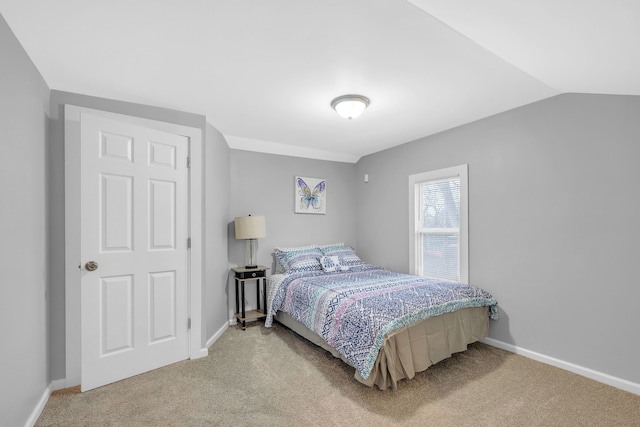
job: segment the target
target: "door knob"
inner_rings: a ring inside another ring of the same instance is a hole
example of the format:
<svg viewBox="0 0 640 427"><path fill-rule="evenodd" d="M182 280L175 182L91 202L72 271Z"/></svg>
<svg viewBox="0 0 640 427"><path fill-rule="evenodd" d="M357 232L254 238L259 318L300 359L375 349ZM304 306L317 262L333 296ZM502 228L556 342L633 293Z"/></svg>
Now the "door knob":
<svg viewBox="0 0 640 427"><path fill-rule="evenodd" d="M98 267L98 263L94 261L90 261L85 264L85 266L86 270L91 271L93 271L97 269Z"/></svg>

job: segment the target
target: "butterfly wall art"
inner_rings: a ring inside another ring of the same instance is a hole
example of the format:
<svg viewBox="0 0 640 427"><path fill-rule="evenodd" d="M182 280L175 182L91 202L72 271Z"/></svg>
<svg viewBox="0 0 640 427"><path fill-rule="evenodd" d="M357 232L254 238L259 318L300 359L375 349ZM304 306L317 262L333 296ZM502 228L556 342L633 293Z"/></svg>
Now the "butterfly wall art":
<svg viewBox="0 0 640 427"><path fill-rule="evenodd" d="M295 176L295 213L326 214L326 180L322 179Z"/></svg>

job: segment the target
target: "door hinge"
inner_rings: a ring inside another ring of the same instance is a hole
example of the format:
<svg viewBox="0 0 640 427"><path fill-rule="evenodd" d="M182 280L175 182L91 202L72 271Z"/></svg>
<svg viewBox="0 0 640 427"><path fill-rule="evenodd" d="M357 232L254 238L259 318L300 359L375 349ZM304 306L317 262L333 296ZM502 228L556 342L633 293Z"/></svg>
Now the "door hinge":
<svg viewBox="0 0 640 427"><path fill-rule="evenodd" d="M188 330L191 330L191 318L188 318L188 320L187 324Z"/></svg>
<svg viewBox="0 0 640 427"><path fill-rule="evenodd" d="M190 236L187 240L187 249L190 249L191 247L191 238Z"/></svg>
<svg viewBox="0 0 640 427"><path fill-rule="evenodd" d="M190 168L191 166L191 158L189 157L187 157L187 168Z"/></svg>

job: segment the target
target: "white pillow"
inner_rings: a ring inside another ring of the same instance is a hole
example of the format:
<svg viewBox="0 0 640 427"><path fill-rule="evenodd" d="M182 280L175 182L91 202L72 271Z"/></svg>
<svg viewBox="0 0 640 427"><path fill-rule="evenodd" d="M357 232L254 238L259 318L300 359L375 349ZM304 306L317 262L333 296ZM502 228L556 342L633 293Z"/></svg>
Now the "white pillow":
<svg viewBox="0 0 640 427"><path fill-rule="evenodd" d="M345 271L349 270L349 267L341 264L340 256L322 256L320 259L320 263L324 272L328 272Z"/></svg>

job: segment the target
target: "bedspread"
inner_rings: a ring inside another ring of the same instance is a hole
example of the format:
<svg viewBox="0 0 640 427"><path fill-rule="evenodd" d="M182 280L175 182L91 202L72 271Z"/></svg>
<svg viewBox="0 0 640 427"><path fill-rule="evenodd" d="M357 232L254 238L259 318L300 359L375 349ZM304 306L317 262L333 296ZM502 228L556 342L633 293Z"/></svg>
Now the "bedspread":
<svg viewBox="0 0 640 427"><path fill-rule="evenodd" d="M364 265L353 267L349 271L335 273L313 272L286 274L276 280L276 287L272 289L265 326L269 327L277 310L285 311L318 335L347 359L364 379L368 377L387 333L407 326L419 320L468 307L489 306L491 319L497 318L497 301L487 292L474 286L393 272L376 266Z"/></svg>

